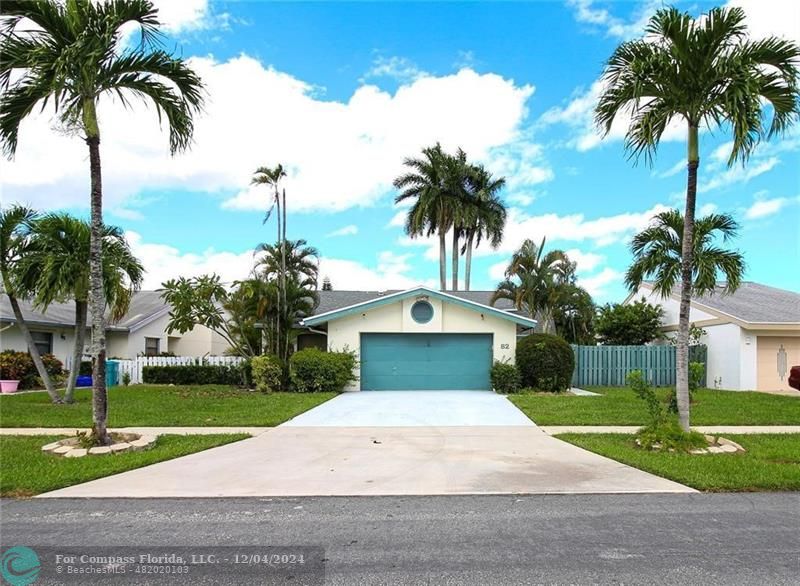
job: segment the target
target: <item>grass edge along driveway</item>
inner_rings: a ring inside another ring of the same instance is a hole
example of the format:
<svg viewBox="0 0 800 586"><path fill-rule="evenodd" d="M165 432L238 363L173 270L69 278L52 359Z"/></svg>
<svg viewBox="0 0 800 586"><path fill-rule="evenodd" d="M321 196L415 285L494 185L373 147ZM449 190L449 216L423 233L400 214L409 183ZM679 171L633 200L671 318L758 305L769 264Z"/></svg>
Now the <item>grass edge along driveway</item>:
<svg viewBox="0 0 800 586"><path fill-rule="evenodd" d="M0 470L0 497L27 497L127 471L249 438L247 434L214 434L210 435L163 435L158 437L154 446L147 450L102 456L87 456L80 458L64 458L41 452L41 447L65 436L38 435L34 436L0 436L0 455L2 459Z"/></svg>
<svg viewBox="0 0 800 586"><path fill-rule="evenodd" d="M723 436L740 444L747 452L731 454L709 454L695 455L683 453L668 453L643 450L635 445L634 436L627 434L560 434L555 437L590 451L642 470L680 483L702 491L718 492L800 491L800 434L770 434L744 435L726 434Z"/></svg>
<svg viewBox="0 0 800 586"><path fill-rule="evenodd" d="M523 393L509 396L510 400L538 425L645 425L648 420L645 403L628 388L591 388L602 395L588 397L563 394L539 393ZM691 408L691 425L800 425L800 398L748 391L728 391L701 389L694 392L694 398ZM665 401L672 390L664 388L656 391L661 399Z"/></svg>
<svg viewBox="0 0 800 586"><path fill-rule="evenodd" d="M264 393L217 385L177 386L136 385L128 387L115 387L109 390L109 428L127 427L214 426L247 426L270 427L278 425L334 397L336 393ZM75 395L75 403L67 405L52 405L46 393L40 392L0 396L0 427L67 427L84 428L90 426L92 421L91 389L79 389Z"/></svg>

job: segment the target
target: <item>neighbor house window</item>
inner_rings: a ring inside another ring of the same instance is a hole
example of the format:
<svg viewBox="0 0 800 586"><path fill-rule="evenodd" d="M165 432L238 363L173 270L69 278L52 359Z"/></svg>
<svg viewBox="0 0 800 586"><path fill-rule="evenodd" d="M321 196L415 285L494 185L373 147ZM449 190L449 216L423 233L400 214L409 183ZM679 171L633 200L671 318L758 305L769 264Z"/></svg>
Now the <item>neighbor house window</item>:
<svg viewBox="0 0 800 586"><path fill-rule="evenodd" d="M157 356L160 352L160 338L145 337L145 356Z"/></svg>
<svg viewBox="0 0 800 586"><path fill-rule="evenodd" d="M40 355L45 354L51 354L53 347L53 334L48 332L30 332L34 343Z"/></svg>

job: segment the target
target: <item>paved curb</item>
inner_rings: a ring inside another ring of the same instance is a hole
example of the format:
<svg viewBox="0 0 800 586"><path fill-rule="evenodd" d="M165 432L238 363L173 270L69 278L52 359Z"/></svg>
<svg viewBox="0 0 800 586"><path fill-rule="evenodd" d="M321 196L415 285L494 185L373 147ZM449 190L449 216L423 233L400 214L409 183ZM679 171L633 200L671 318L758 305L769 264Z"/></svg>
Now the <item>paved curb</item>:
<svg viewBox="0 0 800 586"><path fill-rule="evenodd" d="M777 426L693 426L692 429L701 433L710 434L800 434L800 425L779 425ZM631 434L636 433L642 426L540 426L541 431L549 435L553 435L569 433L585 434L600 433Z"/></svg>

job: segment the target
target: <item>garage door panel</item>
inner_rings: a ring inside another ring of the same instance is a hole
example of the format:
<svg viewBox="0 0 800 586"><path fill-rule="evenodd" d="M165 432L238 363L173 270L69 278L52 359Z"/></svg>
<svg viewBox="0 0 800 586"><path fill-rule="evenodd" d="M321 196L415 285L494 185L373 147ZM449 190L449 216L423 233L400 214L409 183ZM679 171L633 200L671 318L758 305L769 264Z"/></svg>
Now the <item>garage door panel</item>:
<svg viewBox="0 0 800 586"><path fill-rule="evenodd" d="M492 336L487 334L361 334L361 388L367 390L473 390L490 388L489 374L492 358Z"/></svg>

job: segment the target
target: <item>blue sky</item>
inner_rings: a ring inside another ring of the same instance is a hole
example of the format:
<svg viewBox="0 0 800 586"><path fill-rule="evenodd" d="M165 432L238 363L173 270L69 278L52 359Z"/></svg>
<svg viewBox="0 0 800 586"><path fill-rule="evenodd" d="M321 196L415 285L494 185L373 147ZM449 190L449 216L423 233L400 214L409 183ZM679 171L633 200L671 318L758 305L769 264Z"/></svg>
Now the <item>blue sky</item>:
<svg viewBox="0 0 800 586"><path fill-rule="evenodd" d="M288 165L289 237L306 239L322 252L322 270L338 289L393 288L436 282L438 266L433 242L407 240L398 221L404 211L393 206L392 178L401 170L402 158L437 140L450 150L458 146L509 180L504 196L511 210L506 238L498 251L480 248L473 265L473 289L494 287L511 252L527 237L568 251L578 262L580 280L601 302L621 300L626 294L620 279L630 261L626 240L657 211L681 204L685 181L683 128L671 129L652 168L628 161L622 149L622 126L602 142L589 122L603 62L621 40L637 35L657 3L571 1L567 2L311 3L160 1L169 32L168 44L192 62L207 84L210 104L198 121L194 149L171 160L154 114L141 107L127 112L111 101L101 107L107 220L124 228L149 272L146 287L156 287L165 277L214 271L229 280L246 276L256 243L274 238L275 224L261 225L268 194L247 184L256 165ZM760 147L746 167L726 168L729 135L719 131L702 135L699 209L734 213L743 228L734 246L746 254L748 279L800 291L800 130ZM17 158L3 172L3 201L26 201L44 209L66 209L85 215L89 189L84 148L79 139L54 132L46 113L23 126ZM755 36L774 32L798 40L798 9L794 3L744 2ZM697 14L712 4L681 3Z"/></svg>

